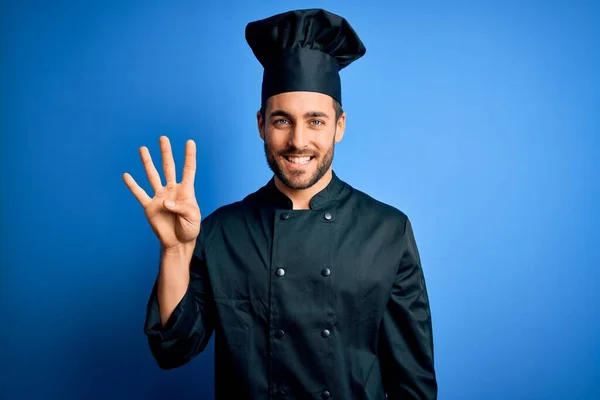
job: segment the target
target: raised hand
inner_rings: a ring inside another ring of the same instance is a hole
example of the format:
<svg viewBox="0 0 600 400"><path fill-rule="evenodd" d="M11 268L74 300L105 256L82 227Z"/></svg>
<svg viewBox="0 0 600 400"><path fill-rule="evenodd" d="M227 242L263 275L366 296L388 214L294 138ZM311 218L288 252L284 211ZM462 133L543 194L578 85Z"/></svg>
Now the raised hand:
<svg viewBox="0 0 600 400"><path fill-rule="evenodd" d="M185 147L185 157L181 182L177 184L175 165L169 139L165 136L161 136L159 140L163 164L163 169L166 182L164 187L161 182L161 178L153 162L148 149L143 145L139 150L140 156L150 183L154 191L154 197L150 197L137 183L129 173L124 173L123 178L126 184L142 206L149 222L158 239L165 250L174 249L182 245L193 243L199 234L200 230L201 213L194 193L194 183L196 168L196 148L194 140L187 140Z"/></svg>

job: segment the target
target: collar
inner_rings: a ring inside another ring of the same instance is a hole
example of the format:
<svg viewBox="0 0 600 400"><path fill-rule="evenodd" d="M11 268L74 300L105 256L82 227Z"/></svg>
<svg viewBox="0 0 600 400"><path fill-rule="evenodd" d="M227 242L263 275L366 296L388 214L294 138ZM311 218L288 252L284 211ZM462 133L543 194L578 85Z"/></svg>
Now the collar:
<svg viewBox="0 0 600 400"><path fill-rule="evenodd" d="M329 206L338 199L339 199L346 185L337 175L333 170L332 172L332 179L325 188L313 196L309 204L311 210L317 210L325 208ZM265 202L270 205L280 209L293 209L293 204L292 200L279 190L275 184L275 177L272 177L266 185L262 189L263 195L262 197Z"/></svg>

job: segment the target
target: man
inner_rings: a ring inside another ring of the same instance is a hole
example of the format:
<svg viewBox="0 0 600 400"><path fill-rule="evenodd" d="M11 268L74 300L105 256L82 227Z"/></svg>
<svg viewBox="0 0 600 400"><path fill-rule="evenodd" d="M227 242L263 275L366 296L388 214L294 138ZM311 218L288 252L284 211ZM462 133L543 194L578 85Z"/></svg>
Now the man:
<svg viewBox="0 0 600 400"><path fill-rule="evenodd" d="M246 29L246 39L264 68L261 109L257 114L258 128L273 177L266 185L240 201L219 208L200 223L200 211L194 195L195 143L188 140L181 183L177 183L170 144L166 136L160 139L166 183L164 187L145 146L139 151L155 195L151 199L127 173L123 179L143 206L148 219L162 246L161 267L148 304L145 328L151 350L160 367L168 370L185 364L204 350L211 336L215 332L215 394L218 399L400 399L434 399L437 395L429 301L411 224L405 214L362 193L341 180L332 170L334 145L343 138L346 116L342 109L339 71L365 54L365 47L346 20L323 10L297 10L250 23Z"/></svg>

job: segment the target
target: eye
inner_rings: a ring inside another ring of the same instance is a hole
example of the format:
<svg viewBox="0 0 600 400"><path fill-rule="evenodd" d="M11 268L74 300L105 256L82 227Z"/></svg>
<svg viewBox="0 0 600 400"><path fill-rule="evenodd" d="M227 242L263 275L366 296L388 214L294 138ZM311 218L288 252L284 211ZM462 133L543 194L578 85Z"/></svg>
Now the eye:
<svg viewBox="0 0 600 400"><path fill-rule="evenodd" d="M285 119L278 119L273 122L274 125L289 124L290 122L289 120Z"/></svg>
<svg viewBox="0 0 600 400"><path fill-rule="evenodd" d="M312 120L310 123L316 126L324 125L324 122L321 120Z"/></svg>

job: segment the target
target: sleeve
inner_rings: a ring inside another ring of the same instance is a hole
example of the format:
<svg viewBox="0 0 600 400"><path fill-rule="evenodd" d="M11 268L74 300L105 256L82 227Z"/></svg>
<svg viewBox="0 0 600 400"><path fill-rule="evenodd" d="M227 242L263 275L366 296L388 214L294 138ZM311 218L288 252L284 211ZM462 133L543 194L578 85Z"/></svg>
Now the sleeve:
<svg viewBox="0 0 600 400"><path fill-rule="evenodd" d="M432 324L428 296L419 255L410 221L406 219L401 249L403 253L380 328L379 352L380 354L384 387L390 400L403 399L415 399L424 400L437 399L438 390L434 364Z"/></svg>
<svg viewBox="0 0 600 400"><path fill-rule="evenodd" d="M152 354L161 369L171 369L179 367L187 363L206 348L214 330L215 322L215 307L207 268L204 245L204 234L205 228L203 224L190 265L190 282L184 296L173 312L166 325L162 327L158 304L157 287L156 280L148 300L144 330Z"/></svg>

